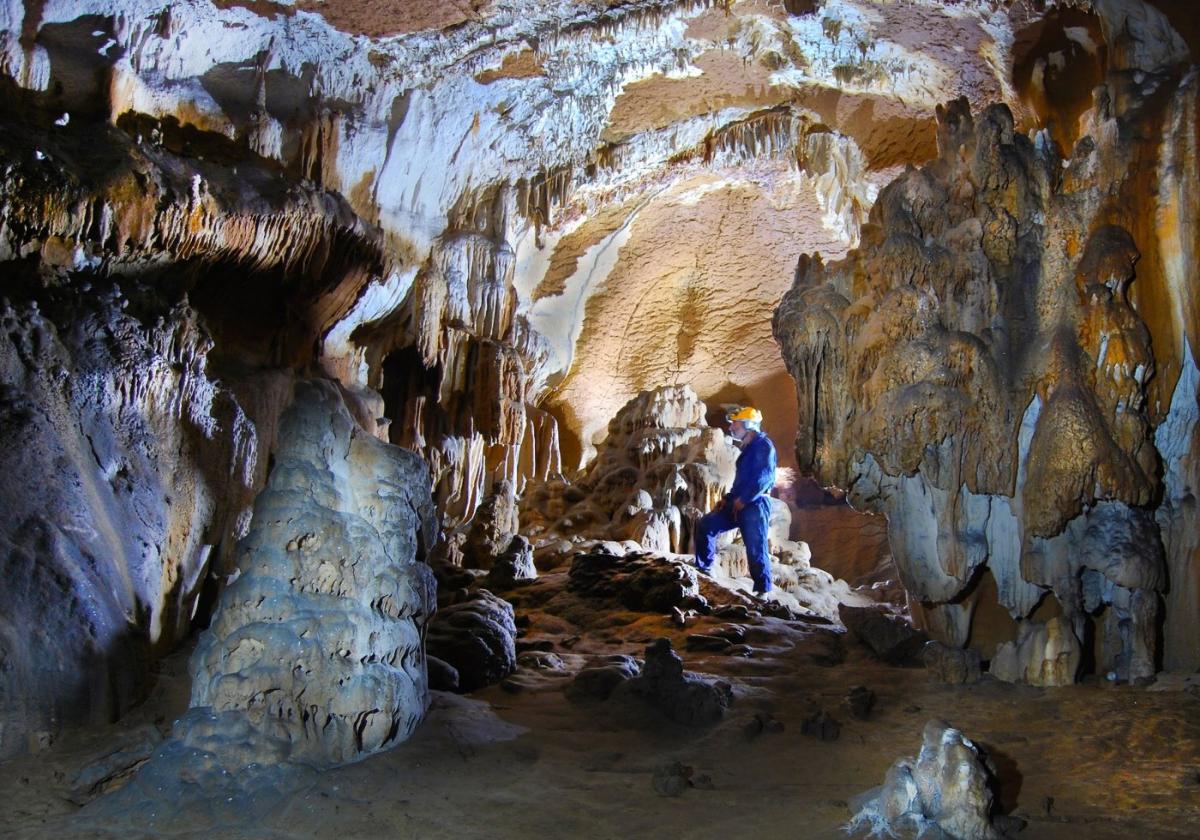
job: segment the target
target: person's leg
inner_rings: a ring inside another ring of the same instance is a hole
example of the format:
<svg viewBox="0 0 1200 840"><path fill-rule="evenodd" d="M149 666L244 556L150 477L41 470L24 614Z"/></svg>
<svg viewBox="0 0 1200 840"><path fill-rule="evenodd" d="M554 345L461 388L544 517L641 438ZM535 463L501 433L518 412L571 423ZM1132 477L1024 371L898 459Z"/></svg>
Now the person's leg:
<svg viewBox="0 0 1200 840"><path fill-rule="evenodd" d="M772 587L768 539L769 503L764 499L745 506L739 517L739 524L747 553L748 563L755 591L761 593L769 592Z"/></svg>
<svg viewBox="0 0 1200 840"><path fill-rule="evenodd" d="M694 539L696 555L696 565L701 571L710 572L715 557L717 535L736 527L727 508L709 512L698 520L696 525Z"/></svg>

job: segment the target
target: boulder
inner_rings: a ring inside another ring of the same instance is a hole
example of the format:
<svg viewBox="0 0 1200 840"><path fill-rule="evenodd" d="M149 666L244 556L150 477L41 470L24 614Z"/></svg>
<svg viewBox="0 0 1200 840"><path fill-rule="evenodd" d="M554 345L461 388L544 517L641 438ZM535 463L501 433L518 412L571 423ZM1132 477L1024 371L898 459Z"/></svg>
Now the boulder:
<svg viewBox="0 0 1200 840"><path fill-rule="evenodd" d="M884 606L854 607L843 604L839 606L839 617L851 634L868 648L875 657L889 664L907 666L919 666L921 650L929 638L903 617L896 615Z"/></svg>
<svg viewBox="0 0 1200 840"><path fill-rule="evenodd" d="M948 647L936 641L930 641L925 644L921 654L922 661L933 679L943 683L954 684L962 684L973 683L979 680L981 675L981 656L977 650Z"/></svg>
<svg viewBox="0 0 1200 840"><path fill-rule="evenodd" d="M430 625L426 645L429 654L445 662L458 672L458 691L470 692L498 682L513 672L516 666L515 642L517 631L512 605L483 588L472 592L469 598L439 611Z"/></svg>
<svg viewBox="0 0 1200 840"><path fill-rule="evenodd" d="M582 669L565 689L565 693L568 699L577 702L588 700L606 700L618 685L637 676L641 667L639 662L631 657L623 655L612 656L605 664Z"/></svg>

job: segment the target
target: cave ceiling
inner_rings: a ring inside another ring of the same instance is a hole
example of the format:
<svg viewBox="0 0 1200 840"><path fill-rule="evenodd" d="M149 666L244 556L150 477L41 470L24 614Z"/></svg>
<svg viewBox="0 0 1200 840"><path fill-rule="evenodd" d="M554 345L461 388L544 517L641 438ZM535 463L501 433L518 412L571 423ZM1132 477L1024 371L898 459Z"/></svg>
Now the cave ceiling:
<svg viewBox="0 0 1200 840"><path fill-rule="evenodd" d="M381 386L382 359L399 345L422 344L427 363L445 362L445 341L420 334L456 321L451 305L442 318L401 313L435 264L464 272L467 286L504 263L503 333L479 336L523 347L526 398L559 416L568 467L589 453L615 410L644 387L690 383L707 400L763 402L770 430L787 440L796 419L785 369L769 336L767 314L782 295L800 253L838 257L854 246L878 190L907 166L935 157L934 107L957 97L1009 104L1022 128L1078 112L1080 92L1064 82L1045 90L1046 55L1081 55L1081 68L1104 62L1094 16L1084 3L1045 12L1021 2L896 3L844 0L786 6L777 2L465 2L438 4L363 2L56 2L6 3L0 70L16 81L20 106L42 114L36 168L67 170L80 201L118 208L107 239L86 241L84 219L48 232L68 269L88 262L119 272L151 259L242 260L253 248L262 263L301 264L307 280L285 292L293 332L311 331L320 363L350 386ZM315 256L300 243L332 209L344 246ZM99 131L118 160L101 180L85 154ZM155 207L170 201L179 211L169 227ZM192 297L229 299L210 284ZM159 193L141 186L154 171Z"/></svg>

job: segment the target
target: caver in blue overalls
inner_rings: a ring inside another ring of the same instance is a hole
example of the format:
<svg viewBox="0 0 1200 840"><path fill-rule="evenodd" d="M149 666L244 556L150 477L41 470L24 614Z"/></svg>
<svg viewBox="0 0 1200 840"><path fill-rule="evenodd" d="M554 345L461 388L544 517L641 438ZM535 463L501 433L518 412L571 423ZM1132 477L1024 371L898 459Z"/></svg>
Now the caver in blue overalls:
<svg viewBox="0 0 1200 840"><path fill-rule="evenodd" d="M753 435L737 459L735 479L732 488L717 507L699 520L695 532L696 566L706 573L713 566L717 535L734 528L740 528L747 553L750 572L756 593L766 593L772 588L768 543L768 527L770 512L768 493L774 485L777 459L773 442L762 432L755 428L761 420L761 414L752 409L744 409L730 417L734 430L740 421L747 436Z"/></svg>

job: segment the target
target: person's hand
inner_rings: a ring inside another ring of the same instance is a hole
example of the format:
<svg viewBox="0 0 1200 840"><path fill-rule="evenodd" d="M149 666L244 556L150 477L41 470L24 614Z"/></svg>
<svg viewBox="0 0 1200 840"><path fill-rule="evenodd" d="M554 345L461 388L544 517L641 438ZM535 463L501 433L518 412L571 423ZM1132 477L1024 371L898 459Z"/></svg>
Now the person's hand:
<svg viewBox="0 0 1200 840"><path fill-rule="evenodd" d="M733 502L732 507L734 516L738 516L745 506L744 502L740 498L736 498Z"/></svg>

